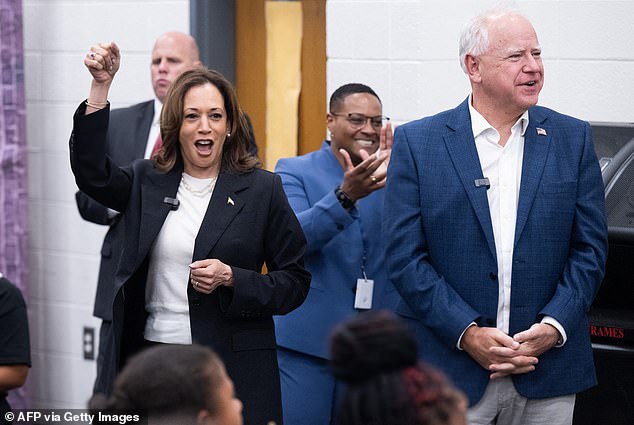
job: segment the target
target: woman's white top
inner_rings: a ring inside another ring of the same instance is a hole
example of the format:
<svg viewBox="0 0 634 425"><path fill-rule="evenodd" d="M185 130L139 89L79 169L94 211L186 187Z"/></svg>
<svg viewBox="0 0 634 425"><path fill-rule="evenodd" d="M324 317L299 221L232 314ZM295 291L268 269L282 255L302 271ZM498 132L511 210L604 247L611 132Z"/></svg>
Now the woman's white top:
<svg viewBox="0 0 634 425"><path fill-rule="evenodd" d="M195 241L214 189L216 178L199 179L183 173L176 197L180 203L178 209L170 211L151 249L145 296L145 307L149 315L146 322L144 336L146 340L164 343L181 344L191 344L192 341L187 291L189 283L190 269Z"/></svg>

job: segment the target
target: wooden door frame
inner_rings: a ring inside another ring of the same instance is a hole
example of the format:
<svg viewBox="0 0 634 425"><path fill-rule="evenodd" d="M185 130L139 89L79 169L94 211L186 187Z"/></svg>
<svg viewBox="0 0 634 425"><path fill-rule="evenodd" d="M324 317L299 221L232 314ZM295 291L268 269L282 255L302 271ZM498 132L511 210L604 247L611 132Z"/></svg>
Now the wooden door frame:
<svg viewBox="0 0 634 425"><path fill-rule="evenodd" d="M302 2L303 18L302 59L302 84L299 102L299 112L298 153L302 154L319 149L326 133L327 92L326 83L326 63L325 0L304 0ZM266 87L267 83L266 66L266 51L265 0L235 0L236 26L236 87L241 104L252 120L259 151L264 156L266 148Z"/></svg>

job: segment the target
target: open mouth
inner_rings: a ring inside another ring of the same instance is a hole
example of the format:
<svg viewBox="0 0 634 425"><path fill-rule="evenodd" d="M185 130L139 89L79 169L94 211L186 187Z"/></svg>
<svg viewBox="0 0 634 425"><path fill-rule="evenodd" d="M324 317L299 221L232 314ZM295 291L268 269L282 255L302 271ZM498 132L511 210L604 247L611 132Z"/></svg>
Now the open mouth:
<svg viewBox="0 0 634 425"><path fill-rule="evenodd" d="M536 81L532 80L533 81L529 81L526 83L524 84L531 87L537 84Z"/></svg>
<svg viewBox="0 0 634 425"><path fill-rule="evenodd" d="M214 144L212 140L200 140L195 142L195 146L198 153L202 155L208 155L211 153L213 145Z"/></svg>

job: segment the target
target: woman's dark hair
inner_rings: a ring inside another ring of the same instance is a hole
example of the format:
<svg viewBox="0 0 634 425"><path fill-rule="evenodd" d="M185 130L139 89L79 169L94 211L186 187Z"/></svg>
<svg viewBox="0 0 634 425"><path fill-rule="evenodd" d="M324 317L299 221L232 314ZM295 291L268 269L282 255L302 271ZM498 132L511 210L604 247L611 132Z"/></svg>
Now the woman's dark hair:
<svg viewBox="0 0 634 425"><path fill-rule="evenodd" d="M182 162L180 148L179 133L184 117L184 99L189 90L195 87L210 84L218 89L223 98L230 135L226 138L223 148L221 163L221 171L233 173L242 173L247 172L260 165L258 159L249 153L250 146L248 125L245 117L239 105L235 91L231 83L221 74L214 70L201 68L183 72L172 84L167 95L162 109L160 122L162 142L162 147L154 158L157 168L165 172L169 171L177 164Z"/></svg>
<svg viewBox="0 0 634 425"><path fill-rule="evenodd" d="M154 346L140 352L130 359L115 381L113 392L109 398L99 395L93 397L89 403L90 409L120 411L138 411L151 416L195 417L203 408L213 415L219 410L217 392L224 376L224 366L216 354L206 347L195 345L170 345Z"/></svg>
<svg viewBox="0 0 634 425"><path fill-rule="evenodd" d="M461 395L440 372L418 361L418 356L416 344L408 329L395 315L388 311L368 311L338 326L333 333L331 341L331 367L335 377L348 384L335 421L339 425L428 425L447 424L461 400Z"/></svg>

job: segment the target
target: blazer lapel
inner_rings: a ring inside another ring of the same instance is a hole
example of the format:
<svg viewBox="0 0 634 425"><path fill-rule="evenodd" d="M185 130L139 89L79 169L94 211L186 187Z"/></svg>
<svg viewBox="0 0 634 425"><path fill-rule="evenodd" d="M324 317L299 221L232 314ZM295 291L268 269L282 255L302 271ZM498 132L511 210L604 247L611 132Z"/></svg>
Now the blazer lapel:
<svg viewBox="0 0 634 425"><path fill-rule="evenodd" d="M177 167L166 174L161 173L147 174L141 186L141 218L139 235L138 258L144 258L159 232L168 214L171 210L172 206L164 201L165 197L176 198L177 193L182 173L181 168Z"/></svg>
<svg viewBox="0 0 634 425"><path fill-rule="evenodd" d="M145 154L146 146L154 114L154 100L145 103L143 107L139 112L136 118L136 123L134 123L135 133L134 141L139 141L134 145L135 153L134 158L143 158Z"/></svg>
<svg viewBox="0 0 634 425"><path fill-rule="evenodd" d="M551 141L552 130L546 124L547 117L539 111L534 111L529 109L529 125L526 130L524 138L524 152L520 187L514 243L517 243L527 221L528 215L540 185Z"/></svg>
<svg viewBox="0 0 634 425"><path fill-rule="evenodd" d="M239 192L248 186L249 177L253 174L234 175L221 172L219 176L207 210L196 239L194 248L193 257L194 261L206 258L233 219L241 210L244 206L245 202L243 198L239 196Z"/></svg>
<svg viewBox="0 0 634 425"><path fill-rule="evenodd" d="M458 174L483 231L492 254L495 258L496 253L487 195L487 190L485 186L476 187L475 180L484 179L473 135L468 107L468 99L455 109L452 117L448 120L447 125L451 131L445 134L444 140L455 169Z"/></svg>

